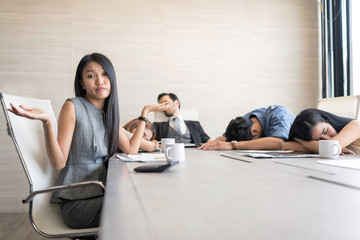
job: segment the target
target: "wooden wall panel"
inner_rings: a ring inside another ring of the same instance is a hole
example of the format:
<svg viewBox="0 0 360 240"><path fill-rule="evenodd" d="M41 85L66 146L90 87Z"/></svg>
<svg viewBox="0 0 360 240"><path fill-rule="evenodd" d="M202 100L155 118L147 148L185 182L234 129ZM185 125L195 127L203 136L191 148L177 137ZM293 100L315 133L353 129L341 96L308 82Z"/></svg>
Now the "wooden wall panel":
<svg viewBox="0 0 360 240"><path fill-rule="evenodd" d="M212 138L220 136L231 119L259 107L265 107L271 104L285 105L295 113L306 107L315 107L318 96L318 39L317 0L237 0L194 0L190 1L174 0L61 0L1 0L0 8L0 91L11 94L52 99L56 116L66 98L73 96L73 80L77 64L86 53L99 52L109 57L115 66L117 76L121 118L123 124L139 115L143 105L156 102L157 95L162 92L174 92L179 96L183 108L196 107L203 127ZM24 183L21 167L16 157L10 138L6 136L3 114L0 114L0 180L4 183L0 187L0 212L23 212L27 209L19 203L28 188L15 182L19 179Z"/></svg>
<svg viewBox="0 0 360 240"><path fill-rule="evenodd" d="M34 1L2 0L0 6L0 91L11 94L32 97L52 99L55 111L57 115L65 98L73 95L71 85L73 81L72 64L72 0L57 1L39 0ZM1 151L0 158L0 179L2 183L0 187L0 212L24 212L28 210L28 205L24 205L20 202L29 192L29 187L11 140L6 133L4 114L0 113L0 147Z"/></svg>

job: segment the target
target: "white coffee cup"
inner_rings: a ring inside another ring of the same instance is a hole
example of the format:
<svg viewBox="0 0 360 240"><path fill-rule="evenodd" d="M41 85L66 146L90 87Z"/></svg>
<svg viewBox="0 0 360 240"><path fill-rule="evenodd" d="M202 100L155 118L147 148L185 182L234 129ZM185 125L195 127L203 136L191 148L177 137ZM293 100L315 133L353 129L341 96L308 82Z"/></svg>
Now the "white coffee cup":
<svg viewBox="0 0 360 240"><path fill-rule="evenodd" d="M331 159L336 158L338 157L342 150L341 145L340 147L339 141L335 140L320 140L319 143L319 154L321 158L327 158Z"/></svg>
<svg viewBox="0 0 360 240"><path fill-rule="evenodd" d="M167 147L165 153L166 158L168 162L178 161L181 162L185 161L185 150L184 143L174 143L172 144L167 144Z"/></svg>
<svg viewBox="0 0 360 240"><path fill-rule="evenodd" d="M167 145L167 144L171 144L175 143L175 138L161 138L161 151L164 152L166 151Z"/></svg>

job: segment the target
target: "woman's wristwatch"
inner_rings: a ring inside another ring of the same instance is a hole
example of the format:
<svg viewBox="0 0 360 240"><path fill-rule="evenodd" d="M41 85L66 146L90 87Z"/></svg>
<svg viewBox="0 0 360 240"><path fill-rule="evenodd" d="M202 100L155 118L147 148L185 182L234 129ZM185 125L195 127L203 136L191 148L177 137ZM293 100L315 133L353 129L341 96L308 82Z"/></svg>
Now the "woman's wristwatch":
<svg viewBox="0 0 360 240"><path fill-rule="evenodd" d="M149 121L146 117L140 116L138 118L139 121L144 121L146 123Z"/></svg>

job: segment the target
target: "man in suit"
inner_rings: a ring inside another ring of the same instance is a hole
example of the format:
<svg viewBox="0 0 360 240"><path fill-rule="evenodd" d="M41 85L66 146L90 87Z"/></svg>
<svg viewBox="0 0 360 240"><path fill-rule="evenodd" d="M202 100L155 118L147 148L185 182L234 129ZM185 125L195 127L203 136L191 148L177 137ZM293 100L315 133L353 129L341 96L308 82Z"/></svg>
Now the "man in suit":
<svg viewBox="0 0 360 240"><path fill-rule="evenodd" d="M175 138L175 142L190 143L198 143L198 144L207 142L210 138L204 131L202 127L198 121L192 121L184 120L180 114L180 102L178 98L175 94L171 93L161 93L158 97L158 103L162 103L166 102L169 103L169 108L163 112L170 119L166 122L154 122L153 125L155 129L156 133L156 140L160 141L162 137L163 138Z"/></svg>

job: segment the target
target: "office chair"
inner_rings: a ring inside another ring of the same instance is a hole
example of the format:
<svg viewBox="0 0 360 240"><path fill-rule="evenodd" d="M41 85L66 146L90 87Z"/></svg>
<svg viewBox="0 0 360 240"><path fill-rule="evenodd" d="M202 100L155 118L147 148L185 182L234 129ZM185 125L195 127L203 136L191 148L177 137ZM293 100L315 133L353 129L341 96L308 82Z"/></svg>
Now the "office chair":
<svg viewBox="0 0 360 240"><path fill-rule="evenodd" d="M31 107L40 108L48 112L51 116L55 125L55 129L57 129L55 116L50 101L48 100L20 97L0 93L1 104L4 112L7 125L8 134L12 139L19 158L24 170L29 183L30 193L23 201L24 204L29 202L29 218L32 225L36 231L44 237L53 238L69 238L74 239L82 237L94 236L98 235L100 228L77 229L73 229L67 226L62 219L59 205L50 203L50 199L52 192L59 191L66 189L83 187L97 185L104 189L103 183L96 181L92 181L77 183L61 186L54 186L58 175L52 167L47 155L46 151L43 127L41 121L24 118L8 112L11 103L18 105L22 104Z"/></svg>
<svg viewBox="0 0 360 240"><path fill-rule="evenodd" d="M327 111L340 116L345 117L356 119L360 119L360 98L359 94L354 96L347 96L331 98L319 99L318 100L317 108L321 110Z"/></svg>

